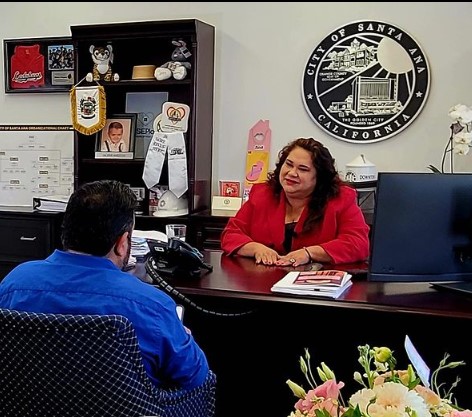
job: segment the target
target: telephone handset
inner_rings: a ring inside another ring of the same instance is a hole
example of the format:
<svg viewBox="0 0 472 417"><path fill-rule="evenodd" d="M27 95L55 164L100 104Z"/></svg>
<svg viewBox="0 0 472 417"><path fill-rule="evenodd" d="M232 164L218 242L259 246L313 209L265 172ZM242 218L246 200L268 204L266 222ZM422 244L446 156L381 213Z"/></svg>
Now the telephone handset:
<svg viewBox="0 0 472 417"><path fill-rule="evenodd" d="M238 313L224 313L206 309L198 305L177 290L164 279L163 276L169 276L178 279L178 277L200 277L203 269L210 273L213 269L212 265L208 264L203 261L203 255L195 248L177 238L169 238L168 242L148 240L148 245L150 249L150 256L145 264L146 271L154 283L170 294L183 301L198 310L211 315L230 317L242 316L252 312L248 311Z"/></svg>
<svg viewBox="0 0 472 417"><path fill-rule="evenodd" d="M155 270L164 275L174 276L197 277L201 276L202 270L213 271L212 265L208 264L203 261L203 256L198 250L187 243L175 237L170 237L167 242L148 240L148 244L150 251L156 262Z"/></svg>

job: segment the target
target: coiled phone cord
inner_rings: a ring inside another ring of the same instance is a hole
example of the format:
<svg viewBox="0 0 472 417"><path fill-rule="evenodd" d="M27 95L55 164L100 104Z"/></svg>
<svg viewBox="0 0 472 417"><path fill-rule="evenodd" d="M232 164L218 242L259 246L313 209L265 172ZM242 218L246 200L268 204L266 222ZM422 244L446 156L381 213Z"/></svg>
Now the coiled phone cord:
<svg viewBox="0 0 472 417"><path fill-rule="evenodd" d="M173 287L166 281L160 276L156 269L155 261L151 256L145 263L146 272L151 276L153 282L163 289L166 292L177 297L177 298L199 311L210 315L222 317L239 317L247 315L253 313L253 310L246 311L237 313L221 312L206 309L200 306L194 302L186 296Z"/></svg>

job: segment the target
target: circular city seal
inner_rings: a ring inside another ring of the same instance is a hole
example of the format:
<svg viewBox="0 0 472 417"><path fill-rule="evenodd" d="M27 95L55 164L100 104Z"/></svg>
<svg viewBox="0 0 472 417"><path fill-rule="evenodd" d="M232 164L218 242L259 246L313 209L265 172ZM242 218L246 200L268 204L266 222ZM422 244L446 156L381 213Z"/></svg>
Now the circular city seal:
<svg viewBox="0 0 472 417"><path fill-rule="evenodd" d="M390 24L377 21L358 21L341 27L330 34L315 48L306 65L303 78L303 100L310 117L325 131L336 138L353 143L372 143L392 137L410 125L420 112L428 96L430 80L430 71L426 56L416 41L404 31Z"/></svg>

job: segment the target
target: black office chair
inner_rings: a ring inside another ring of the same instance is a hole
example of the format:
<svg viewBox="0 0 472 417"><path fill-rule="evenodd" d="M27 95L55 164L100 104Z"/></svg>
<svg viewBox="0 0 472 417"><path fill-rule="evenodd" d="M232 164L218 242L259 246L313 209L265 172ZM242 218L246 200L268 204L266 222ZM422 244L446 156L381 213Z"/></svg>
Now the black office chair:
<svg viewBox="0 0 472 417"><path fill-rule="evenodd" d="M0 309L0 416L5 417L120 417L158 416L163 417L213 417L215 410L216 377L211 371L203 385L192 390L158 389L153 385L145 372L134 328L129 320L121 316L40 314Z"/></svg>

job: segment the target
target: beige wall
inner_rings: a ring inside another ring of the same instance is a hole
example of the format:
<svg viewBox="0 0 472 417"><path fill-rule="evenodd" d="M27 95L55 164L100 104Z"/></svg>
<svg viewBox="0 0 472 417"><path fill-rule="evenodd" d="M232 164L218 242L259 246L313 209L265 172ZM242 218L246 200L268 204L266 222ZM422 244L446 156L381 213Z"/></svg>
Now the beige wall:
<svg viewBox="0 0 472 417"><path fill-rule="evenodd" d="M443 149L449 134L448 108L457 103L472 105L472 24L472 3L412 3L394 2L379 4L366 2L316 3L220 3L202 2L190 4L185 2L133 3L0 3L0 38L68 36L70 25L77 24L188 18L197 18L216 26L215 100L214 121L214 190L219 179L244 180L246 142L249 128L259 119L269 119L272 130L272 167L278 150L294 137L312 136L324 142L331 150L342 172L346 163L363 153L383 171L425 171L428 163L439 165ZM315 46L337 27L361 19L386 21L408 32L421 46L428 59L431 71L430 94L422 112L410 126L394 137L373 144L354 144L341 141L325 133L310 118L304 108L301 95L301 83L304 67ZM68 94L0 94L0 123L70 123ZM456 158L456 168L470 172L472 156ZM0 71L3 80L3 65ZM3 81L0 91L4 92Z"/></svg>

